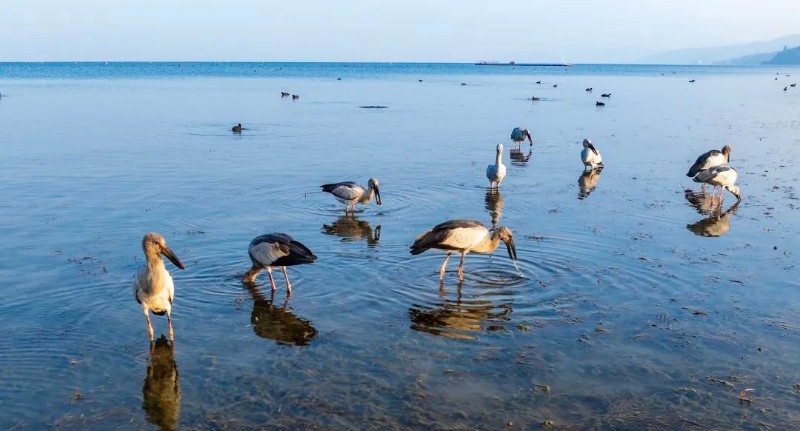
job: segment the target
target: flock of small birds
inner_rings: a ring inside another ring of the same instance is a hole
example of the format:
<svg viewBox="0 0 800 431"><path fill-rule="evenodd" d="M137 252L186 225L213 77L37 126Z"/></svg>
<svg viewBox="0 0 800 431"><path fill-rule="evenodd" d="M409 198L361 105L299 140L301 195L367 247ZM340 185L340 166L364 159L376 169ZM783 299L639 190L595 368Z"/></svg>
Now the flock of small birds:
<svg viewBox="0 0 800 431"><path fill-rule="evenodd" d="M410 247L410 254L417 255L431 249L441 250L447 253L439 270L440 281L444 279L446 267L452 253L460 253L460 262L457 273L460 280L464 279L464 261L467 253L491 254L503 241L513 262L518 259L511 229L504 226L493 226L488 228L478 221L462 219L446 221L419 235ZM165 257L180 269L186 268L167 245L165 238L157 233L147 233L141 243L147 261L137 271L133 285L133 294L145 315L151 344L154 339L149 313L167 316L170 340L174 340L171 319L171 306L174 296L174 283L161 256ZM268 233L255 238L249 243L248 252L252 267L242 277L242 283L254 283L258 274L265 270L269 277L272 291L276 291L276 284L272 274L272 268L280 268L284 275L287 297L291 295L292 287L286 267L312 263L318 258L309 248L285 233ZM699 156L686 174L696 182L713 186L711 195L712 203L717 197L721 208L723 191L728 190L741 202L740 190L735 184L738 176L736 170L726 165L730 160L731 147L726 145L720 150L711 150ZM321 191L330 194L345 206L345 214L354 212L356 204L365 205L374 199L377 205L381 205L379 182L376 178L369 178L366 187L350 181L320 185ZM486 171L490 191L498 191L508 171L503 163L504 146L499 143L496 147L495 163L487 166ZM599 151L590 139L586 138L582 141L583 148L579 155L586 171L599 172L603 167L603 159ZM533 146L531 132L523 127L515 127L509 137L517 149L526 140ZM232 127L233 133L240 133L243 129L241 123ZM601 97L610 98L612 93L603 93ZM281 91L281 97L288 97L289 93ZM718 198L715 193L718 187L720 191ZM589 87L584 91L591 92L593 87ZM294 100L300 97L292 94Z"/></svg>

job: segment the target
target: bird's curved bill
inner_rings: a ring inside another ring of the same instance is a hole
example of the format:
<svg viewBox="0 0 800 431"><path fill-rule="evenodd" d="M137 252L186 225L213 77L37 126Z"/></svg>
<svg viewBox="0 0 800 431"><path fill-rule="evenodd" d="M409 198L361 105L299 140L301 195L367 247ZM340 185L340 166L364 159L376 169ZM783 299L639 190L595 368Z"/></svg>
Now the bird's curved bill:
<svg viewBox="0 0 800 431"><path fill-rule="evenodd" d="M509 256L512 260L517 260L517 254L515 244L512 240L506 243L506 245Z"/></svg>
<svg viewBox="0 0 800 431"><path fill-rule="evenodd" d="M376 201L377 205L382 205L382 202L379 190L377 186L375 187Z"/></svg>
<svg viewBox="0 0 800 431"><path fill-rule="evenodd" d="M168 248L165 247L162 251L162 254L165 256L174 264L179 268L183 270L185 267L172 251Z"/></svg>

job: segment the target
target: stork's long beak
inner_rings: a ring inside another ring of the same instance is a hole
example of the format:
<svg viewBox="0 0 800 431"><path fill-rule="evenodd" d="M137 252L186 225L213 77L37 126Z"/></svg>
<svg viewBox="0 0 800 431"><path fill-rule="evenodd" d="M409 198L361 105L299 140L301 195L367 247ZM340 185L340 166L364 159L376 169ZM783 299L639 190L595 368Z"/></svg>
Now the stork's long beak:
<svg viewBox="0 0 800 431"><path fill-rule="evenodd" d="M185 269L184 265L181 262L176 256L168 247L164 247L163 249L162 247L162 254L165 256L174 264L179 268L183 270Z"/></svg>
<svg viewBox="0 0 800 431"><path fill-rule="evenodd" d="M512 260L517 260L517 254L515 244L513 240L509 240L506 244L509 256Z"/></svg>
<svg viewBox="0 0 800 431"><path fill-rule="evenodd" d="M375 186L374 188L376 197L376 201L377 205L382 205L382 201L380 195L380 194L378 186Z"/></svg>

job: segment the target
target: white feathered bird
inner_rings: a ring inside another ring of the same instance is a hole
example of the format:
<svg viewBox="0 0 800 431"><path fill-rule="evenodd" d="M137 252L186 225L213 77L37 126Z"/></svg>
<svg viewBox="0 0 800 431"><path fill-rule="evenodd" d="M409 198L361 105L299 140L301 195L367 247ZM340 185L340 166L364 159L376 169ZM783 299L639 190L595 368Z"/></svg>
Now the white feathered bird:
<svg viewBox="0 0 800 431"><path fill-rule="evenodd" d="M719 197L721 202L724 190L730 191L733 195L737 197L737 201L741 201L740 189L735 185L738 175L735 169L727 166L719 166L701 171L693 178L693 181L708 184L714 186L711 194L712 200L717 187L721 187Z"/></svg>
<svg viewBox="0 0 800 431"><path fill-rule="evenodd" d="M486 175L490 183L490 188L494 188L498 189L505 176L507 171L506 166L502 163L503 149L503 144L498 144L496 148L496 162L487 166Z"/></svg>
<svg viewBox="0 0 800 431"><path fill-rule="evenodd" d="M331 193L338 201L346 205L345 212L353 212L356 204L366 204L375 196L377 205L381 205L382 203L378 186L380 182L375 178L370 178L367 187L365 188L353 182L345 182L326 184L321 186L323 192Z"/></svg>
<svg viewBox="0 0 800 431"><path fill-rule="evenodd" d="M586 168L592 169L603 166L602 157L599 152L594 146L590 139L587 138L583 140L583 149L581 152L581 159Z"/></svg>
<svg viewBox="0 0 800 431"><path fill-rule="evenodd" d="M248 248L248 253L251 259L252 267L243 277L242 281L246 283L254 282L259 272L266 269L269 276L272 291L277 290L272 273L272 267L282 267L287 287L287 294L291 294L291 287L286 267L314 262L318 258L306 246L284 233L272 233L259 236L253 239Z"/></svg>
<svg viewBox="0 0 800 431"><path fill-rule="evenodd" d="M133 285L133 292L137 301L141 306L147 322L149 337L151 343L155 340L149 315L151 311L156 315L162 315L166 314L169 328L169 339L174 340L171 318L171 307L174 297L174 284L170 274L166 269L161 255L165 256L180 269L185 269L184 266L167 245L163 236L157 233L148 233L143 237L142 246L147 262L138 269Z"/></svg>
<svg viewBox="0 0 800 431"><path fill-rule="evenodd" d="M412 255L417 255L429 249L445 250L447 254L440 268L440 280L443 280L446 267L452 252L457 251L462 255L458 269L459 279L463 280L463 268L466 254L470 252L488 254L492 253L499 245L502 240L506 245L509 256L513 261L517 259L516 250L512 235L511 230L504 226L489 229L479 222L472 220L451 220L440 224L428 231L418 236L412 246L410 251Z"/></svg>

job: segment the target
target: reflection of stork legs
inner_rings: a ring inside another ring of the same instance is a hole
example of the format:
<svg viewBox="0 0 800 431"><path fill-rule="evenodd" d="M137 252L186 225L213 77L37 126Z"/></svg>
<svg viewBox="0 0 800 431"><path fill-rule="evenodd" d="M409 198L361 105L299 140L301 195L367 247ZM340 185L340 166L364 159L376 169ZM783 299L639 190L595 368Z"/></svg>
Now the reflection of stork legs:
<svg viewBox="0 0 800 431"><path fill-rule="evenodd" d="M442 280L444 279L445 269L450 257L451 253L449 252L448 252L440 268L440 272L439 270L440 276L440 280Z"/></svg>

